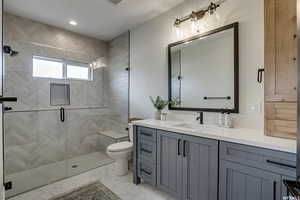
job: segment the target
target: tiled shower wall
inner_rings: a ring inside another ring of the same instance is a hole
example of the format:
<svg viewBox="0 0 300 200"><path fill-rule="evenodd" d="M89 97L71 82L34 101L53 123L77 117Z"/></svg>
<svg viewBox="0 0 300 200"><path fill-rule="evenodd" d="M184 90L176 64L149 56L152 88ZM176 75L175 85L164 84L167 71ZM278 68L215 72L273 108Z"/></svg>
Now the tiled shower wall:
<svg viewBox="0 0 300 200"><path fill-rule="evenodd" d="M6 96L18 96L18 103L8 103L4 106L10 106L14 110L4 113L5 141L5 167L7 175L35 168L97 151L104 151L110 141L98 134L98 130L106 129L124 132L127 125L128 113L128 73L126 69L129 63L128 54L128 33L123 35L108 43L29 20L5 13L4 26L4 43L9 45L15 50L19 52L19 56L13 57L5 56L4 92ZM87 63L104 56L108 57L108 66L94 71L94 81L63 80L32 78L32 55L64 59ZM65 106L66 112L66 119L63 124L59 118L59 107L50 106L50 83L70 83L70 92L71 106Z"/></svg>

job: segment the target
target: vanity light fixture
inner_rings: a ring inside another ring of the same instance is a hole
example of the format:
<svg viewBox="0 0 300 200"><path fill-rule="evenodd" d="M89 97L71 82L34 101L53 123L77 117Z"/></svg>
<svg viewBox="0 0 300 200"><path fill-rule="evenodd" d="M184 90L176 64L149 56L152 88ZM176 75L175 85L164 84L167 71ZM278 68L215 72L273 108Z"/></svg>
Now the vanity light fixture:
<svg viewBox="0 0 300 200"><path fill-rule="evenodd" d="M177 18L175 21L174 25L176 28L177 36L179 36L181 31L180 32L180 27L181 23L185 22L189 20L191 20L191 22L192 32L195 33L199 27L197 29L197 21L203 19L207 12L208 13L211 15L215 13L218 7L220 7L221 3L225 2L223 0L222 2L216 3L211 2L209 6L207 8L196 11L192 11L192 13L186 16L181 18Z"/></svg>

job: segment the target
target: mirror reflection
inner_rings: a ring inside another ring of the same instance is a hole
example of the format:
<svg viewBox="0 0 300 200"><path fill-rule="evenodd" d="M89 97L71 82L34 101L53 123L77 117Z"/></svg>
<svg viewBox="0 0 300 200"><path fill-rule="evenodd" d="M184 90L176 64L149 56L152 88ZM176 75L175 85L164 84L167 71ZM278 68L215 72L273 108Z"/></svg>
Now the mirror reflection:
<svg viewBox="0 0 300 200"><path fill-rule="evenodd" d="M235 85L236 60L237 58L235 46L236 42L234 26L221 31L217 30L199 37L169 45L170 60L171 86L171 99L177 102L176 108L202 110L216 110L221 109L232 110L236 110Z"/></svg>

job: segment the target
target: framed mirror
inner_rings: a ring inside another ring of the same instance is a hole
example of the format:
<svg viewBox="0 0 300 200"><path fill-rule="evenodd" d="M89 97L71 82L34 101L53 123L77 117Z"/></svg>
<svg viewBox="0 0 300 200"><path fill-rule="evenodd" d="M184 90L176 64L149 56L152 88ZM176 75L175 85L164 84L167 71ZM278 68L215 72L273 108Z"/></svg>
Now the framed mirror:
<svg viewBox="0 0 300 200"><path fill-rule="evenodd" d="M178 42L176 42L168 45L169 67L169 100L175 102L169 106L169 110L199 111L210 112L219 112L224 111L234 113L239 113L239 54L238 23L234 23Z"/></svg>

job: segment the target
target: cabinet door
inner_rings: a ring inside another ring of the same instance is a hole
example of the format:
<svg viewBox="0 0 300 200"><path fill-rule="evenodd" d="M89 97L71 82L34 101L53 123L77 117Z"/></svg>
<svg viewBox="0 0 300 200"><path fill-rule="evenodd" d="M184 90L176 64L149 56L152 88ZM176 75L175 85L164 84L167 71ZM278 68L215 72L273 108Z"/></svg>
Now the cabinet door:
<svg viewBox="0 0 300 200"><path fill-rule="evenodd" d="M270 173L259 169L246 166L222 160L220 162L220 180L219 190L220 200L281 200L281 176L276 174Z"/></svg>
<svg viewBox="0 0 300 200"><path fill-rule="evenodd" d="M287 102L292 101L297 101L297 35L296 37L297 29L297 22L296 11L297 7L296 0L265 0L265 96L266 101L280 101Z"/></svg>
<svg viewBox="0 0 300 200"><path fill-rule="evenodd" d="M205 139L197 137L193 137L183 136L184 143L183 148L183 200L217 200L218 188L218 141L214 140Z"/></svg>
<svg viewBox="0 0 300 200"><path fill-rule="evenodd" d="M182 151L182 136L174 133L163 131L157 131L157 187L162 190L170 194L179 199L181 199L182 195L182 155L181 157Z"/></svg>

